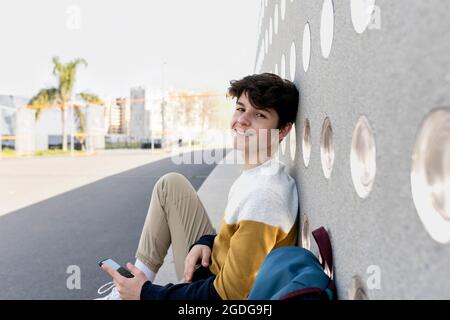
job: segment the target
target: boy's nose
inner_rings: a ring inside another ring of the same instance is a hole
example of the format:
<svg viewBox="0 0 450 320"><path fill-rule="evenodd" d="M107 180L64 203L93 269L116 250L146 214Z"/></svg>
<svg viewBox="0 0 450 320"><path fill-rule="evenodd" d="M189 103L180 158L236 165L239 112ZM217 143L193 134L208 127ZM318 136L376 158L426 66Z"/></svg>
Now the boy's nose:
<svg viewBox="0 0 450 320"><path fill-rule="evenodd" d="M243 114L238 118L237 122L242 125L249 126L250 126L250 122L248 116L249 115Z"/></svg>

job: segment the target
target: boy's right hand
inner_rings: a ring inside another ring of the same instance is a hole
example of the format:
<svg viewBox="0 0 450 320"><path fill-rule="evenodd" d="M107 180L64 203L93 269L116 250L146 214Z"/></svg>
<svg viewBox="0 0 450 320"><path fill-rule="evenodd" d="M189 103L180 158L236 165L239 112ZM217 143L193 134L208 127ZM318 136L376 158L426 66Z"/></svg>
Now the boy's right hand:
<svg viewBox="0 0 450 320"><path fill-rule="evenodd" d="M192 277L195 270L195 266L200 259L203 267L208 267L211 254L211 250L208 246L199 244L194 246L193 246L191 250L186 257L185 261L185 265L184 276L186 282L192 282Z"/></svg>

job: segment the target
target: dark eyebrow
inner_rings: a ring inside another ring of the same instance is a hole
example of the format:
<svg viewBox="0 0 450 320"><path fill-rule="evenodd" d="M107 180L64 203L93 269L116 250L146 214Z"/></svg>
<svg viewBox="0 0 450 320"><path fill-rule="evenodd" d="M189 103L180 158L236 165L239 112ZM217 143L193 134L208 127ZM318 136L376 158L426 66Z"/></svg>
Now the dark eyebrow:
<svg viewBox="0 0 450 320"><path fill-rule="evenodd" d="M260 108L257 110L261 110L266 112L270 114L272 114L271 109L269 108Z"/></svg>

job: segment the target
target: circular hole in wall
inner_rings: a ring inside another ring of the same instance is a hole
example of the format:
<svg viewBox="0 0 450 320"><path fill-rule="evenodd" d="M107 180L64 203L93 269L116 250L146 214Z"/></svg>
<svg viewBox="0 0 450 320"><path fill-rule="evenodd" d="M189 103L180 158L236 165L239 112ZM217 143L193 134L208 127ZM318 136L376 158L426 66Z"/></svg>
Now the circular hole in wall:
<svg viewBox="0 0 450 320"><path fill-rule="evenodd" d="M350 4L351 6L351 18L353 26L356 32L360 34L364 32L368 26L371 20L372 15L375 5L375 0L351 0Z"/></svg>
<svg viewBox="0 0 450 320"><path fill-rule="evenodd" d="M280 77L283 79L287 78L286 77L286 63L285 54L283 53L281 57L280 72Z"/></svg>
<svg viewBox="0 0 450 320"><path fill-rule="evenodd" d="M265 33L265 54L267 54L268 50L269 41L268 40L268 31L266 28Z"/></svg>
<svg viewBox="0 0 450 320"><path fill-rule="evenodd" d="M301 246L306 249L309 250L311 249L310 232L309 222L308 218L306 214L303 214L301 217L301 226L302 224L301 231Z"/></svg>
<svg viewBox="0 0 450 320"><path fill-rule="evenodd" d="M278 4L275 5L274 14L274 33L277 34L278 32L278 21L279 23L278 16Z"/></svg>
<svg viewBox="0 0 450 320"><path fill-rule="evenodd" d="M303 159L305 167L308 167L310 159L311 149L311 132L309 119L305 119L304 121L303 134L302 145L302 149Z"/></svg>
<svg viewBox="0 0 450 320"><path fill-rule="evenodd" d="M297 145L296 138L296 127L294 123L290 131L290 140L289 138L290 146L290 155L293 162L295 160L296 150L296 143Z"/></svg>
<svg viewBox="0 0 450 320"><path fill-rule="evenodd" d="M311 36L309 23L306 23L303 34L303 46L302 50L303 66L304 71L307 72L309 67L310 62L311 46Z"/></svg>
<svg viewBox="0 0 450 320"><path fill-rule="evenodd" d="M333 138L333 132L330 119L326 117L323 123L321 134L321 143L320 147L321 153L321 160L324 176L328 179L330 178L333 167L335 155L334 145Z"/></svg>
<svg viewBox="0 0 450 320"><path fill-rule="evenodd" d="M281 0L280 6L281 10L281 19L283 20L285 19L286 7L286 2L285 0Z"/></svg>
<svg viewBox="0 0 450 320"><path fill-rule="evenodd" d="M269 25L269 44L272 44L273 32L273 25L272 18L270 18Z"/></svg>
<svg viewBox="0 0 450 320"><path fill-rule="evenodd" d="M366 198L371 191L375 177L376 171L376 149L373 131L366 117L362 115L358 120L353 130L350 157L350 163L352 179L357 194L362 198Z"/></svg>
<svg viewBox="0 0 450 320"><path fill-rule="evenodd" d="M320 33L321 50L324 58L328 58L331 51L333 41L334 29L334 9L332 0L324 0L322 10L321 18Z"/></svg>
<svg viewBox="0 0 450 320"><path fill-rule="evenodd" d="M291 45L290 52L290 78L293 83L295 79L296 65L296 52L294 40Z"/></svg>
<svg viewBox="0 0 450 320"><path fill-rule="evenodd" d="M412 158L411 177L411 188L413 200L418 214L425 228L432 238L441 243L446 243L450 242L450 109L441 108L432 111L423 121L416 137Z"/></svg>

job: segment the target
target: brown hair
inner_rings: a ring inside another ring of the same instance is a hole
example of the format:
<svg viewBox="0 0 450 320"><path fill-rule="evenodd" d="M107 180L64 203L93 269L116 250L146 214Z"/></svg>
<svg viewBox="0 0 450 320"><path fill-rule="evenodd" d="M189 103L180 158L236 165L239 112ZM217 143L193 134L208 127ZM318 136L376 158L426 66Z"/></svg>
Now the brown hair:
<svg viewBox="0 0 450 320"><path fill-rule="evenodd" d="M258 109L267 108L274 109L277 113L279 117L278 128L283 128L288 122L295 123L299 101L299 92L295 86L295 84L272 73L261 73L247 76L239 80L232 80L228 89L228 95L238 99L243 93L247 93L248 99L252 106Z"/></svg>

